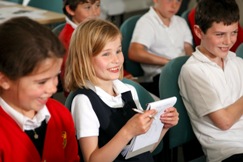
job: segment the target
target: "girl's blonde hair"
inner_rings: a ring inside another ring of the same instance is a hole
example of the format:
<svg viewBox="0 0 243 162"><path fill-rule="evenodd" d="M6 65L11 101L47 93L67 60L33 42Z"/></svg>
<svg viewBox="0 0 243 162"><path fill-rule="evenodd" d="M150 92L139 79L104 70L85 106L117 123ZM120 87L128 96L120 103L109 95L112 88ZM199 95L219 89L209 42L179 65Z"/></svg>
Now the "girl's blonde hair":
<svg viewBox="0 0 243 162"><path fill-rule="evenodd" d="M121 36L120 30L115 25L110 22L106 20L98 19L90 19L85 21L78 26L75 30L71 38L69 49L69 54L66 62L64 78L65 88L67 91L71 91L75 90L79 88L87 87L86 82L88 80L95 85L97 83L96 78L97 78L92 64L92 58L100 53L108 42L112 41ZM123 75L123 69L120 75L120 80Z"/></svg>

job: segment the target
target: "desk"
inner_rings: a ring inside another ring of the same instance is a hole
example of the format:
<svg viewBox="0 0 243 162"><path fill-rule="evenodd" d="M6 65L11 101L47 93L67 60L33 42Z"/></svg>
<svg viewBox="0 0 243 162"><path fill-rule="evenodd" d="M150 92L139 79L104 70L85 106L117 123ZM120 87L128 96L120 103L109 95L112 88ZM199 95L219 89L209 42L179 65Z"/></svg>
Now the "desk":
<svg viewBox="0 0 243 162"><path fill-rule="evenodd" d="M42 24L50 24L57 23L65 21L65 15L63 14L53 12L28 6L24 6L19 4L14 3L0 0L0 23L1 23L11 18L15 17L26 16Z"/></svg>

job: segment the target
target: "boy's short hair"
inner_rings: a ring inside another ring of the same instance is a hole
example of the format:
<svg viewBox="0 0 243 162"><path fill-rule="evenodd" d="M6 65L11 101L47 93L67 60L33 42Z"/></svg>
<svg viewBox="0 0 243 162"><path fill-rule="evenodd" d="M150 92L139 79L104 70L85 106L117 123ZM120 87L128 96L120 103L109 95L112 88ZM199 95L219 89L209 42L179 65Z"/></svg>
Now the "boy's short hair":
<svg viewBox="0 0 243 162"><path fill-rule="evenodd" d="M69 8L73 11L75 11L79 3L80 4L89 3L93 4L98 0L63 0L63 13L70 19L73 17L67 12L65 7L68 5L69 5Z"/></svg>
<svg viewBox="0 0 243 162"><path fill-rule="evenodd" d="M229 25L238 21L239 21L240 16L239 15L239 8L235 0L199 0L199 1L196 8L195 19L195 24L199 26L201 30L205 33L211 27L214 22L218 23L222 22L226 25Z"/></svg>

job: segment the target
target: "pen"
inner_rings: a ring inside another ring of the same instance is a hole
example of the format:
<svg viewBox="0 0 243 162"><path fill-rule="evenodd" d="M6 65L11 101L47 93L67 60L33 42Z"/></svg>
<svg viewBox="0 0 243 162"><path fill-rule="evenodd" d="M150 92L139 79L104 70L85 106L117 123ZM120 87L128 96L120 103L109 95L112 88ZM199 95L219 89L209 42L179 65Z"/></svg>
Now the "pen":
<svg viewBox="0 0 243 162"><path fill-rule="evenodd" d="M134 111L138 113L142 113L140 114L144 113L144 111L140 109L133 108ZM151 119L155 119L154 116L151 115L147 116Z"/></svg>

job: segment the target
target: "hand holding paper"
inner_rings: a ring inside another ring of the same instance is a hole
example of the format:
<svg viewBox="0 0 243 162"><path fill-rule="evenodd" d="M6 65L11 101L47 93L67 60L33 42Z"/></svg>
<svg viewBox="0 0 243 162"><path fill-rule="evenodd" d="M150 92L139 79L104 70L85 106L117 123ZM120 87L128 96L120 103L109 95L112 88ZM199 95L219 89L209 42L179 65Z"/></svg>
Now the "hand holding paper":
<svg viewBox="0 0 243 162"><path fill-rule="evenodd" d="M142 134L133 138L130 145L125 148L122 153L125 157L126 155L126 159L151 150L153 147L158 141L162 130L164 125L160 120L160 115L163 114L166 108L173 107L176 102L177 98L176 97L173 97L169 98L154 102L148 104L147 109L147 110L152 109L156 109L157 113L154 117L155 118L149 130L144 134Z"/></svg>

